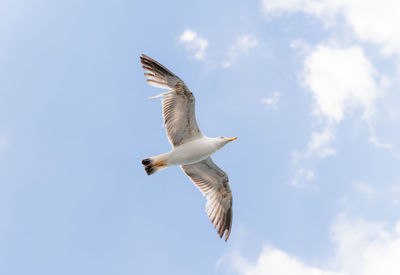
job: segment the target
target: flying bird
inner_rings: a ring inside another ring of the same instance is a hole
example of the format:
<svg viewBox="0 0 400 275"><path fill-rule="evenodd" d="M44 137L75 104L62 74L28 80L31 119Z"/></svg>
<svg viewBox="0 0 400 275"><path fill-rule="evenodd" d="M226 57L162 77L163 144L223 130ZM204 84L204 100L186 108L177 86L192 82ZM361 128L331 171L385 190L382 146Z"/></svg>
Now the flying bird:
<svg viewBox="0 0 400 275"><path fill-rule="evenodd" d="M173 148L170 152L141 160L146 172L149 175L171 166L179 165L184 172L198 188L207 199L206 212L221 238L225 235L225 241L227 241L230 234L232 223L232 195L227 174L214 163L210 156L228 143L237 139L237 137L227 138L222 136L214 138L207 137L200 131L196 121L195 112L195 98L193 94L183 81L173 73L155 60L143 54L140 57L145 72L146 80L150 85L160 88L167 89L168 91L150 98L162 97L162 107L164 122L168 139Z"/></svg>

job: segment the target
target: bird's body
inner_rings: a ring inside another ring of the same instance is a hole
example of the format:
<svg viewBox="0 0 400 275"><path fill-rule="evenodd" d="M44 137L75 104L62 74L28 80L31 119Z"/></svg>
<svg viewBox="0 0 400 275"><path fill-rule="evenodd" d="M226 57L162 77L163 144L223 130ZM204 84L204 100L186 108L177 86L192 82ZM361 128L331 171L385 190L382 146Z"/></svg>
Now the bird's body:
<svg viewBox="0 0 400 275"><path fill-rule="evenodd" d="M152 85L160 88L169 89L169 91L155 97L162 97L164 122L166 128L168 139L173 147L170 152L149 158L143 159L142 163L145 167L146 173L150 175L170 166L180 165L182 169L186 174L207 198L207 214L216 227L221 238L225 233L225 242L228 238L230 233L232 221L232 196L227 175L212 161L210 156L229 142L236 139L223 137L209 138L202 134L197 125L194 110L194 98L193 94L187 87L183 81L162 65L149 57L142 55L141 60L144 69L149 72L144 75L148 77L147 82Z"/></svg>
<svg viewBox="0 0 400 275"><path fill-rule="evenodd" d="M158 160L164 162L166 167L171 166L192 164L203 160L207 158L225 145L228 141L221 138L211 138L204 136L198 138L175 147L168 153L162 154L153 158Z"/></svg>
<svg viewBox="0 0 400 275"><path fill-rule="evenodd" d="M173 148L173 149L170 153L170 158L167 164L176 165L183 165L192 164L201 161L205 159L222 147L224 143L218 141L220 140L209 138L204 136L189 142L183 144Z"/></svg>

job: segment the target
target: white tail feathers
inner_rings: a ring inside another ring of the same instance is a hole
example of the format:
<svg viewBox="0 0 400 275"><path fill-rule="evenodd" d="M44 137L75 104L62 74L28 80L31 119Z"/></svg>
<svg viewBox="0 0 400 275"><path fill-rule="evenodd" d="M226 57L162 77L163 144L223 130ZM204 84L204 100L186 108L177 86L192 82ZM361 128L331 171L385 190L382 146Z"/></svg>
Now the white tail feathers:
<svg viewBox="0 0 400 275"><path fill-rule="evenodd" d="M166 168L167 168L166 160L163 156L165 155L163 154L161 155L149 158L143 159L142 162L143 165L147 174L150 175L151 175Z"/></svg>

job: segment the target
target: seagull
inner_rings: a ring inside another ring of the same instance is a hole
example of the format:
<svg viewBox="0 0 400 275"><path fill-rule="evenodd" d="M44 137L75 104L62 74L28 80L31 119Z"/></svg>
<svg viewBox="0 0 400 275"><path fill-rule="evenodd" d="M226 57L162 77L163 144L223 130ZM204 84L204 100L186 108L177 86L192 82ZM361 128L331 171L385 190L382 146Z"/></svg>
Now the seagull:
<svg viewBox="0 0 400 275"><path fill-rule="evenodd" d="M151 98L161 97L164 122L168 139L172 146L172 151L152 157L143 159L142 163L147 174L151 175L161 170L171 166L179 165L184 172L198 188L207 199L206 208L206 213L216 229L220 239L225 235L225 241L227 241L231 232L232 220L232 195L227 174L214 163L210 156L230 142L237 139L237 137L227 138L223 136L212 138L203 135L197 124L195 114L195 98L193 94L183 81L177 76L165 67L153 59L143 54L140 57L145 72L146 80L152 86L169 90Z"/></svg>

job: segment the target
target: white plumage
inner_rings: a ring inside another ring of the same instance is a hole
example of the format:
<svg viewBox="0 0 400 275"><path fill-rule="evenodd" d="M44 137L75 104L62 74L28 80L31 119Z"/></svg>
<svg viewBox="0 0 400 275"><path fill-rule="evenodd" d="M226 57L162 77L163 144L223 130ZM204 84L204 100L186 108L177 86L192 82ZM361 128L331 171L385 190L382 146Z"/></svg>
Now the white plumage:
<svg viewBox="0 0 400 275"><path fill-rule="evenodd" d="M182 80L158 62L145 55L141 55L141 62L145 71L146 81L151 85L160 88L168 89L169 91L154 97L162 97L162 104L164 123L169 141L173 147L170 152L149 158L143 159L142 162L148 175L152 174L170 166L179 165L186 174L207 198L206 211L211 221L215 226L220 237L225 234L225 242L230 234L232 222L232 196L229 184L229 179L225 172L218 167L212 160L210 156L229 142L236 139L223 137L211 138L204 136L199 129L195 117L195 99L193 94L188 88Z"/></svg>

